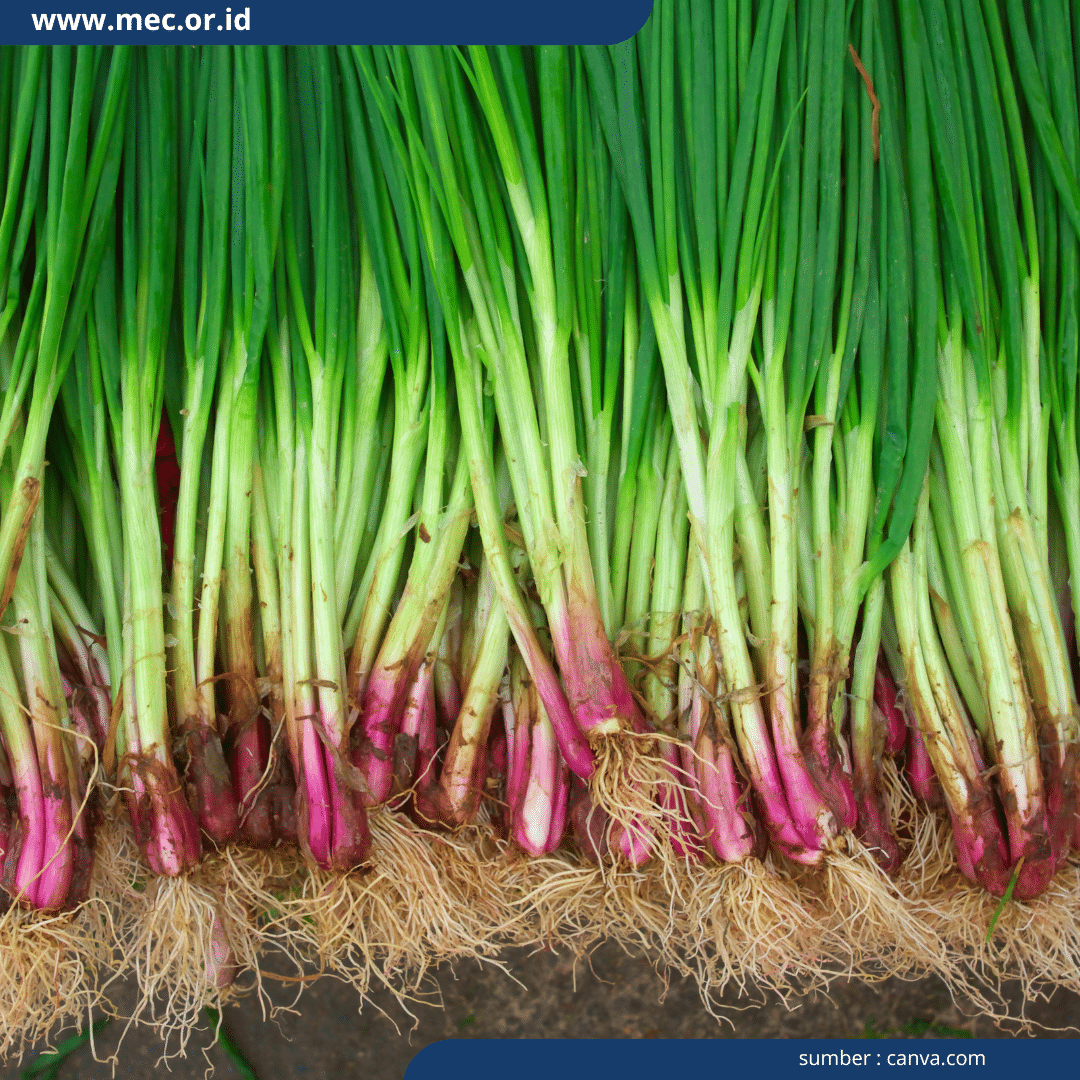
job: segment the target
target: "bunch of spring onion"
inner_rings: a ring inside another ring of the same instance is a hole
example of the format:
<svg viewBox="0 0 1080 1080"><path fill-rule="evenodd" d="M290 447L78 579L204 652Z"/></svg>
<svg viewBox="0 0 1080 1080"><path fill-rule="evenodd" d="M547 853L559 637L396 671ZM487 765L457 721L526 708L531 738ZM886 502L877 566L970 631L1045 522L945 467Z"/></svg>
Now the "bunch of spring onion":
<svg viewBox="0 0 1080 1080"><path fill-rule="evenodd" d="M338 48L4 53L5 183L0 235L3 383L0 554L9 642L0 652L8 886L39 906L58 906L85 891L90 821L81 810L95 757L123 791L147 864L160 875L191 870L204 844L297 845L314 865L347 872L369 857L368 812L386 806L433 830L488 820L531 856L570 845L590 859L739 861L777 854L819 867L850 830L888 873L904 858L885 758L904 752L903 782L949 811L959 869L994 893L1038 894L1077 842L1076 574L1080 573L1076 249L1080 215L1076 26L1065 2L1030 12L1011 0L827 0L819 11L784 0L748 5L662 0L637 38L610 48ZM175 435L179 478L173 544L158 526L154 463L167 426Z"/></svg>

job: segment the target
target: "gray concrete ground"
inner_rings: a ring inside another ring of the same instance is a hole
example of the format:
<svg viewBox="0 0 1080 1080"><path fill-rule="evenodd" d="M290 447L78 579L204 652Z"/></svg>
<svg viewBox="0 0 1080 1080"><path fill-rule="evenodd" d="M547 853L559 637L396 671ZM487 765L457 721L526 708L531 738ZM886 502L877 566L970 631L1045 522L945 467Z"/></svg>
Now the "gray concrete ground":
<svg viewBox="0 0 1080 1080"><path fill-rule="evenodd" d="M877 1033L932 1038L949 1028L966 1030L976 1037L1008 1037L1012 1032L997 1027L986 1017L968 1014L936 977L909 983L894 979L875 985L856 982L836 983L830 998L799 999L789 1008L773 998L757 1008L732 992L722 1000L729 1009L725 1023L707 1015L692 981L674 981L666 988L646 960L628 957L614 945L604 945L583 965L566 956L510 952L504 957L514 976L473 964L441 969L437 977L443 1008L417 1007L413 1020L383 991L362 1005L354 990L327 977L308 986L294 1013L282 1012L266 1023L253 996L225 1009L223 1024L262 1080L362 1076L366 1080L400 1080L411 1058L425 1045L446 1038L590 1037L595 1038L858 1038ZM219 1080L240 1077L221 1046L205 1049L213 1039L208 1029L192 1038L187 1058L169 1063L175 1080L202 1078L211 1063ZM153 1074L163 1047L151 1030L129 1030L118 1052L118 1077L139 1077ZM1075 1037L1080 1027L1080 995L1057 992L1049 1002L1028 1003L1030 1018L1057 1030L1044 1033L1051 1037ZM109 1065L95 1063L85 1047L58 1071L57 1080L102 1080L113 1075ZM97 1052L104 1057L115 1049L120 1030L114 1022L100 1033ZM276 1005L287 1006L295 991L282 983L270 983L269 991ZM0 1068L0 1080L15 1080L21 1070L12 1065ZM1011 1004L1015 1012L1023 1003L1014 991Z"/></svg>

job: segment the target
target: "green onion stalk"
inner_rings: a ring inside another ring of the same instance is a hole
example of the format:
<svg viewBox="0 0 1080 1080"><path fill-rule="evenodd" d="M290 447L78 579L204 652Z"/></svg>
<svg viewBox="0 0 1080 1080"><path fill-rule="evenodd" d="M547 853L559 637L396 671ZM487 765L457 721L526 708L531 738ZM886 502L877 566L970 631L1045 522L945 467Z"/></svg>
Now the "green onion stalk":
<svg viewBox="0 0 1080 1080"><path fill-rule="evenodd" d="M423 716L427 751L435 735L427 687L434 674L435 630L443 619L472 510L466 458L455 452L445 330L420 254L420 239L405 177L390 148L381 121L373 115L370 130L362 114L360 82L352 53L341 49L352 158L359 181L360 203L382 310L395 313L387 322L395 387L395 444L384 516L372 555L374 568L368 585L357 597L363 614L349 661L350 698L360 706L359 751L353 756L364 777L372 803L385 801L396 777L407 788L417 764ZM415 529L413 554L403 591L387 627L387 616L404 555L404 530ZM407 523L404 519L423 459L418 511ZM375 162L383 163L382 186L376 186ZM408 710L410 731L401 728Z"/></svg>
<svg viewBox="0 0 1080 1080"><path fill-rule="evenodd" d="M335 442L342 385L350 358L355 237L348 215L341 102L335 89L331 55L325 50L300 51L289 71L290 115L290 158L284 204L284 245L292 324L298 341L289 344L296 409L290 563L293 571L291 584L294 722L299 731L291 738L298 791L298 831L301 849L320 866L345 870L365 862L370 844L362 782L350 760L350 718L346 695L346 672L335 570Z"/></svg>
<svg viewBox="0 0 1080 1080"><path fill-rule="evenodd" d="M386 762L379 755L390 752L400 717L400 705L411 681L407 670L399 681L384 670L374 671L391 616L410 533L418 523L411 515L433 416L435 391L431 384L439 363L434 357L439 329L431 312L421 254L421 243L402 165L388 147L380 117L370 115L370 129L363 118L355 60L343 52L338 56L345 95L347 144L370 266L361 312L376 310L385 344L377 357L383 369L388 355L392 377L393 429L388 471L377 530L345 622L345 637L352 642L348 665L349 702L359 721L354 734L354 758L370 789L366 797L371 804L383 801L388 793ZM445 433L445 400L437 421L436 446ZM370 395L382 377L363 388ZM368 683L374 676L375 682L368 700Z"/></svg>
<svg viewBox="0 0 1080 1080"><path fill-rule="evenodd" d="M810 643L810 671L804 741L814 782L832 810L836 827L849 828L856 824L857 810L850 775L851 765L841 731L843 685L861 596L851 580L860 570L871 494L871 452L877 409L870 407L858 445L846 446L835 436L844 426L840 413L847 396L843 391L857 351L867 280L866 268L872 242L867 222L859 244L860 212L870 196L868 171L860 168L856 75L845 47L850 35L841 4L829 6L824 23L819 61L813 51L817 19L810 24L811 64L820 63L820 102L815 102L818 81L811 66L806 116L820 115L820 158L810 166L810 139L804 140L804 222L807 196L812 200L811 225L816 210L816 237L800 232L800 264L794 299L792 370L808 369L815 374L812 393L807 379L805 392L813 398L811 489L808 502L813 528L814 572L814 623L806 629ZM869 375L873 395L881 378L878 371ZM841 161L850 166L841 194ZM856 251L865 257L856 281ZM864 139L861 154L872 157L872 146ZM812 313L806 328L803 311ZM872 16L872 3L863 10ZM798 356L805 342L805 357Z"/></svg>
<svg viewBox="0 0 1080 1080"><path fill-rule="evenodd" d="M885 805L881 759L887 733L873 707L884 595L879 565L869 572L882 541L879 522L871 529L875 466L882 456L877 426L885 398L884 348L887 312L879 291L891 268L898 283L904 282L907 250L902 237L888 232L882 169L900 160L893 127L887 125L884 139L879 130L881 101L875 92L874 70L881 71L877 4L861 7L860 53L849 45L851 62L844 58L844 161L849 164L843 198L843 249L835 341L830 354L818 360L814 391L813 454L807 467L811 525L802 566L812 566L813 589L804 596L811 651L807 734L820 790L827 792L840 824L855 829L884 868L892 872L899 868L899 849ZM836 265L840 202L836 195L823 201L818 255ZM860 608L863 620L851 678L850 752L843 737L849 697L844 690ZM834 156L822 176L834 190L840 162ZM907 379L896 378L891 385L895 396L907 395ZM827 123L832 149L838 149L840 132ZM876 493L878 508L887 506L888 494ZM826 297L825 312L832 311L833 298ZM902 743L902 727L893 738Z"/></svg>
<svg viewBox="0 0 1080 1080"><path fill-rule="evenodd" d="M255 648L251 555L259 380L266 329L272 307L271 294L285 185L286 141L284 58L280 49L243 48L237 53L234 74L234 153L242 163L243 175L233 210L230 240L233 327L230 346L221 369L218 416L228 415L228 424L215 430L215 451L224 440L227 475L221 605L223 658L227 675L223 685L228 713L226 740L242 836L251 845L264 848L274 843L270 791L263 791L269 756L269 726L262 712ZM204 565L204 584L212 572L209 538ZM213 611L200 605L200 614L214 626ZM222 407L223 399L232 395L231 407Z"/></svg>
<svg viewBox="0 0 1080 1080"><path fill-rule="evenodd" d="M795 813L802 813L807 861L815 861L836 832L843 812L842 800L825 798L807 768L816 748L803 749L803 737L809 741L811 729L799 730L798 613L801 598L808 628L816 626L816 573L804 574L814 539L807 514L799 514L798 492L811 492L813 485L798 478L811 467L802 453L804 418L823 344L822 325L831 295L816 296L817 270L826 268L823 292L831 283L828 244L824 244L820 266L815 262L820 211L835 212L839 194L820 178L824 91L836 92L822 71L827 51L832 64L834 49L825 50L824 37L828 27L830 45L835 45L837 13L833 5L825 22L814 18L792 27L793 15L788 15L788 40L781 56L780 95L782 119L789 125L803 124L804 139L787 138L778 164L779 200L770 222L762 302L762 381L761 408L765 428L772 585L771 610L765 670L777 764ZM803 41L808 55L805 88L800 90L799 58ZM815 769L824 778L831 776L826 743L826 761ZM811 353L811 320L816 314L815 353Z"/></svg>
<svg viewBox="0 0 1080 1080"><path fill-rule="evenodd" d="M852 596L869 538L875 442L883 401L885 335L887 331L887 305L881 293L881 283L888 280L889 266L882 256L887 240L888 221L882 209L885 180L876 165L880 149L880 101L875 92L874 74L883 70L877 61L880 51L876 6L869 4L863 10L858 71L865 85L857 128L849 137L859 140L849 148L849 160L858 160L860 185L859 224L860 248L856 273L857 289L865 297L856 357L851 358L849 391L839 418L840 438L837 448L837 469L847 481L837 487L843 498L842 529L837 594L842 599L837 632L843 666L847 667L860 601L862 617L852 668L850 688L850 741L852 789L858 810L855 830L884 871L895 874L901 863L901 850L889 815L884 788L883 756L901 750L906 732L902 716L895 703L895 690L880 664L881 627L887 588L880 574L869 583L864 599ZM885 154L895 153L893 145L886 143Z"/></svg>
<svg viewBox="0 0 1080 1080"><path fill-rule="evenodd" d="M569 117L570 74L565 50L541 50L537 57L544 160L540 161L540 134L527 111L527 94L520 56L499 51L497 77L488 54L474 49L471 58L483 108L494 137L513 210L528 269L527 289L538 360L532 375L542 407L542 427L549 449L552 490L538 497L534 524L543 530L552 519L565 555L563 565L565 606L558 581L548 586L537 566L544 566L544 550L530 550L530 563L546 611L555 653L582 731L595 735L623 730L634 715L625 679L613 658L599 611L580 481L583 468L578 456L568 345L573 326L570 249L571 218L562 198L549 198L541 173L553 193L573 186ZM595 501L606 500L599 486L606 470L599 456L605 441L601 432L586 438L587 452L597 460ZM596 366L578 323L579 362ZM606 377L610 401L612 375ZM597 682L587 694L588 678ZM590 412L603 404L593 399Z"/></svg>
<svg viewBox="0 0 1080 1080"><path fill-rule="evenodd" d="M123 578L123 546L114 542L121 531L119 494L113 469L107 411L97 338L92 319L87 319L62 388L63 438L55 424L50 459L56 463L66 485L74 494L86 541L90 581L82 595L72 582L59 583L61 568L55 556L49 560L50 575L56 574L55 591L77 632L73 635L66 622L54 613L54 623L68 659L82 672L82 682L94 698L99 712L103 711L108 733L113 694L122 682L121 654L122 622L118 587ZM102 642L87 636L99 622L105 628ZM95 612L79 608L83 596L89 596Z"/></svg>
<svg viewBox="0 0 1080 1080"><path fill-rule="evenodd" d="M118 781L125 791L136 840L153 872L166 876L182 874L195 866L201 854L198 824L188 804L174 764L167 709L162 580L162 545L157 515L146 510L156 506L155 456L163 403L165 354L172 310L175 260L178 171L176 131L178 78L176 55L167 50L152 50L137 57L128 104L119 228L119 251L108 250L95 291L93 317L119 483L123 548L123 712L117 735Z"/></svg>
<svg viewBox="0 0 1080 1080"><path fill-rule="evenodd" d="M296 786L294 808L299 849L310 856L312 847L307 830L315 828L315 851L324 855L331 840L325 764L316 725L315 706L311 683L311 594L307 512L306 447L301 419L310 413L310 396L299 331L292 315L293 300L286 268L290 225L287 215L283 221L284 233L275 266L275 287L272 294L273 311L267 327L267 360L270 378L264 381L260 458L276 547L277 591L280 607L285 740ZM309 809L314 795L315 811Z"/></svg>
<svg viewBox="0 0 1080 1080"><path fill-rule="evenodd" d="M936 357L927 333L931 308L927 283L934 279L933 238L926 185L909 181L904 169L905 153L916 165L920 182L928 176L928 136L923 112L917 101L905 134L898 32L890 8L875 4L869 14L864 9L860 47L860 71L867 90L862 102L860 176L866 185L868 109L871 145L877 139L873 186L860 205L860 230L869 214L876 253L860 249L858 275L869 258L864 317L857 367L852 370L852 406L858 406L859 432L852 461L864 461L865 437L861 425L872 423L876 365L882 349L890 360L881 368L878 429L873 452L874 495L865 547L866 561L851 578L852 561L845 576L845 595L866 596L852 686L851 740L853 777L860 818L856 829L885 868L892 866L894 845L880 788L881 752L896 752L906 744L905 771L916 795L932 808L941 805L942 795L909 699L902 714L896 703L896 687L906 683L896 628L888 602L881 608L881 575L908 536L923 484L932 428ZM881 637L873 688L874 705L882 711L888 726L884 737L870 704L870 668L876 633ZM917 309L920 322L914 354L910 329ZM917 308L913 288L916 280L922 290ZM859 543L854 527L846 533L851 543ZM912 206L920 206L913 231ZM848 494L848 505L859 505L859 498Z"/></svg>
<svg viewBox="0 0 1080 1080"><path fill-rule="evenodd" d="M293 835L303 847L299 829L302 800L302 747L308 720L301 720L297 710L298 695L308 692L296 684L297 636L303 632L295 603L294 590L303 590L309 570L294 567L294 473L297 463L296 430L296 404L293 381L293 351L302 348L289 317L290 301L282 243L276 260L272 310L266 333L266 367L261 380L258 455L253 476L257 484L252 498L255 515L253 558L259 602L267 606L263 619L266 672L270 683L271 719L275 734L283 729L289 765L274 769L271 797L278 810L274 824L278 836ZM266 522L261 522L261 498L265 498ZM292 788L286 804L283 788ZM279 641L272 640L276 624Z"/></svg>
<svg viewBox="0 0 1080 1080"><path fill-rule="evenodd" d="M188 125L181 133L188 160L182 162L183 190L181 287L183 360L182 424L178 424L180 475L171 577L172 678L176 721L180 735L178 751L189 784L194 790L199 827L216 845L234 839L238 828L238 804L221 744L214 690L217 629L217 600L220 587L224 521L223 491L230 463L227 438L213 444L210 499L205 526L206 575L201 586L196 620L197 539L206 442L222 349L226 343L225 320L227 300L228 246L233 153L233 50L217 48L183 55L182 80L191 89L193 102L182 118ZM225 386L221 389L215 428L227 425L231 402Z"/></svg>
<svg viewBox="0 0 1080 1080"><path fill-rule="evenodd" d="M542 47L537 54L537 85L529 87L521 53L509 49L497 49L494 57L484 48L470 49L467 69L498 157L498 164L517 228L514 240L523 250L522 272L536 347L531 379L542 402L542 418L533 403L526 355L512 357L513 350L504 349L512 382L517 425L530 457L527 467L544 461L542 444L547 443L546 470L532 475L534 490L527 502L523 498L520 484L514 484L533 573L544 604L553 648L579 728L593 740L633 727L637 711L624 673L615 659L600 613L580 482L584 468L579 457L568 347L574 322L573 264L571 255L573 217L563 194L574 186L570 70L568 50ZM456 95L463 137L467 124L462 94ZM534 116L530 94L535 90L539 101L539 117ZM548 477L548 486L536 485L535 475ZM496 162L480 164L490 177Z"/></svg>
<svg viewBox="0 0 1080 1080"><path fill-rule="evenodd" d="M574 53L572 95L574 198L572 225L576 242L571 244L575 298L572 337L574 368L571 375L586 474L583 478L583 497L597 598L607 636L613 640L623 624L617 618L616 582L612 581L613 561L612 546L617 528L611 511L614 502L616 521L618 488L611 484L618 434L616 423L624 342L633 343L636 312L636 291L627 239L628 216L617 179L613 174L596 112L590 101L580 53ZM631 401L634 381L632 369L627 372L622 400Z"/></svg>
<svg viewBox="0 0 1080 1080"><path fill-rule="evenodd" d="M634 523L639 477L645 455L646 441L654 431L653 418L665 396L655 363L656 341L648 308L645 308L639 335L636 298L630 296L628 291L624 314L624 332L621 428L618 445L619 461L613 520L611 583L613 604L613 625L621 629L627 628L626 606L631 587L630 563L635 537Z"/></svg>
<svg viewBox="0 0 1080 1080"><path fill-rule="evenodd" d="M361 223L359 290L356 325L356 363L350 366L344 386L337 486L342 494L337 506L337 584L342 612L348 612L343 633L346 641L355 641L367 612L367 596L396 586L398 541L403 533L404 512L411 504L412 489L404 491L418 466L424 435L423 429L405 439L396 414L411 407L416 416L428 373L420 338L409 350L414 379L403 379L400 351L393 366L387 364L391 340L384 318L382 292L392 296L385 263L380 261L377 277L370 232L377 240L382 234L384 203L373 205L372 198L385 200L387 189L375 183L380 173L364 140L367 133L358 112L354 68L339 48L338 61L344 80L346 135L357 221ZM374 619L361 664L372 661L387 616ZM383 525L390 471L396 459L395 492L401 506L392 508L391 522ZM422 306L405 301L413 321L406 324L419 336L425 328ZM407 279L402 262L395 260L392 273L393 288L401 290ZM384 547L391 552L391 565L381 571L387 584L374 583L376 573L386 562ZM393 449L403 443L397 452L407 458L405 472ZM356 507L367 507L364 513L356 513ZM385 379L389 369L395 378ZM397 310L387 299L392 314Z"/></svg>
<svg viewBox="0 0 1080 1080"><path fill-rule="evenodd" d="M277 560L281 545L277 467L279 463L275 426L266 422L269 406L260 405L260 426L252 477L252 533L251 556L254 581L253 614L258 616L253 631L259 694L268 704L261 706L254 757L263 767L252 790L256 792L248 830L265 842L266 836L276 843L297 843L296 786L289 754L281 752L287 741L288 714L285 671L285 655L289 638L282 612L281 579ZM260 384L260 396L265 398L269 381L265 369Z"/></svg>
<svg viewBox="0 0 1080 1080"><path fill-rule="evenodd" d="M533 528L533 491L528 479L546 476L538 434L517 309L516 291L508 288L515 259L509 228L499 197L489 198L485 180L495 180L494 172L480 170L475 140L455 59L444 65L442 55L418 50L409 55L398 50L386 58L380 73L363 54L357 54L364 85L384 122L382 128L397 159L408 164L411 191L428 262L443 315L454 368L457 402L462 431L462 453L467 457L475 509L485 555L512 632L552 724L560 752L576 775L590 776L594 767L590 747L573 717L559 680L541 645L511 567L496 486L493 450L494 418L484 406L484 385L489 376L524 541L537 540ZM460 131L464 146L455 157L469 173L460 177L450 146L453 131ZM526 440L519 436L516 408L526 405ZM387 92L395 86L399 116L391 116ZM550 569L543 580L554 588L558 580ZM456 98L443 88L447 80L458 90ZM513 360L515 381L509 382L507 367ZM445 100L456 105L452 113L443 108ZM522 451L528 449L530 466L526 469ZM478 342L470 340L474 324ZM541 553L550 558L550 545Z"/></svg>

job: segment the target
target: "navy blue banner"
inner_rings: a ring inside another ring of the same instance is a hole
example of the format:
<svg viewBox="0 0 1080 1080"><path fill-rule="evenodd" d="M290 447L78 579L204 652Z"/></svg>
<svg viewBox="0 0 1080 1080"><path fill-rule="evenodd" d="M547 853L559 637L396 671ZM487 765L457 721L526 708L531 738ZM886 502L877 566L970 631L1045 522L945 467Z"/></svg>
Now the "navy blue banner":
<svg viewBox="0 0 1080 1080"><path fill-rule="evenodd" d="M361 0L231 0L228 4L201 0L59 0L8 0L0 6L0 44L280 44L613 44L635 35L652 10L653 0L392 0L377 3Z"/></svg>
<svg viewBox="0 0 1080 1080"><path fill-rule="evenodd" d="M406 1070L406 1080L469 1080L489 1076L511 1076L516 1080L596 1080L612 1076L624 1080L651 1080L670 1075L711 1077L740 1075L796 1078L872 1076L876 1080L933 1076L940 1080L1012 1080L1031 1073L1074 1075L1077 1043L1070 1040L911 1039L839 1040L445 1040L422 1049Z"/></svg>

